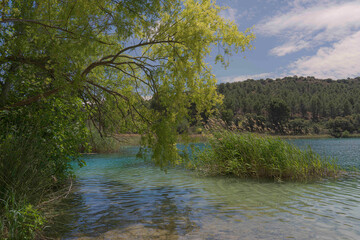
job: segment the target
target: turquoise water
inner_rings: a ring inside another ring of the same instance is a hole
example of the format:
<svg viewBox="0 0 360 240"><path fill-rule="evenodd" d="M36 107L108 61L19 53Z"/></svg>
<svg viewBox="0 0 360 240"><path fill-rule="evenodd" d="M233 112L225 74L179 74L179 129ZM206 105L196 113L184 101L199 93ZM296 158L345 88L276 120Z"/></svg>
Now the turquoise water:
<svg viewBox="0 0 360 240"><path fill-rule="evenodd" d="M308 147L306 146L311 146L311 149L316 152L323 156L331 157L335 157L339 160L339 164L345 167L356 167L360 169L360 138L334 139L302 139L292 140L288 141L304 149Z"/></svg>
<svg viewBox="0 0 360 240"><path fill-rule="evenodd" d="M53 234L58 235L65 239L212 239L360 239L360 177L352 175L340 180L326 180L313 183L278 183L220 177L201 177L190 171L175 168L165 173L151 165L135 158L137 147L124 148L121 154L86 156L87 166L76 170L77 179L74 184L74 192L57 207L59 216L55 218L55 224L46 229ZM290 140L295 144L303 148L309 145L321 155L337 157L340 164L346 167L353 166L360 166L360 139L318 139L314 140Z"/></svg>

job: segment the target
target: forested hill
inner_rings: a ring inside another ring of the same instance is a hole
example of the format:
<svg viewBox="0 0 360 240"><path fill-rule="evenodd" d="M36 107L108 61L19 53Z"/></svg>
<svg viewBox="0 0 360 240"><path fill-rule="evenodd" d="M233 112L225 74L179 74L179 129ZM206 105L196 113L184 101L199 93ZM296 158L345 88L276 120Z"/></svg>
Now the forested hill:
<svg viewBox="0 0 360 240"><path fill-rule="evenodd" d="M285 116L285 122L295 119L299 119L309 120L312 122L322 122L339 117L345 117L353 115L360 114L360 77L345 80L317 79L313 77L298 77L294 76L275 80L271 79L261 80L247 80L242 82L226 83L222 83L218 85L218 92L224 95L224 109L221 110L222 118L227 122L236 122L247 114L258 117L260 116L269 121L271 105L273 101L279 102L285 106L288 110L288 117Z"/></svg>

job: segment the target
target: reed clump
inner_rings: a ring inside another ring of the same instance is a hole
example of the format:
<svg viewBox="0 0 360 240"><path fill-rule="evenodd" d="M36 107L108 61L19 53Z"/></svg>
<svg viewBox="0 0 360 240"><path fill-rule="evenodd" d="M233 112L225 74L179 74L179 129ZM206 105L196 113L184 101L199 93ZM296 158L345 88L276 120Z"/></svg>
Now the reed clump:
<svg viewBox="0 0 360 240"><path fill-rule="evenodd" d="M209 146L200 150L195 151L193 164L195 169L208 175L230 175L245 178L256 178L273 179L276 181L291 180L302 181L318 179L325 177L336 177L341 171L334 159L329 159L323 158L309 148L306 150L301 150L293 145L285 141L266 136L261 136L250 134L240 134L228 131L220 131L212 134L209 140Z"/></svg>

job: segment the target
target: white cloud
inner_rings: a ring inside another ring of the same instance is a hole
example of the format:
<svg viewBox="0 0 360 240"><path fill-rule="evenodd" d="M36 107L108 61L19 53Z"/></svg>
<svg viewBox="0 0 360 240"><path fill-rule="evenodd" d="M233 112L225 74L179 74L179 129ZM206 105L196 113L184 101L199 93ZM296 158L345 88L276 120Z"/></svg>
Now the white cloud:
<svg viewBox="0 0 360 240"><path fill-rule="evenodd" d="M249 79L260 80L258 79L274 78L275 74L273 73L260 73L262 74L248 75L244 75L229 77L225 77L220 79L220 82L224 83L227 82L235 82L244 81Z"/></svg>
<svg viewBox="0 0 360 240"><path fill-rule="evenodd" d="M225 19L231 21L236 21L237 17L238 17L237 14L237 10L233 8L229 7L224 10L223 9L220 13L220 16Z"/></svg>
<svg viewBox="0 0 360 240"><path fill-rule="evenodd" d="M295 41L290 41L287 43L280 46L274 48L270 50L270 53L273 55L280 56L284 56L287 54L291 53L296 52L304 48L307 48L311 46L309 42L302 40L297 40L299 41L293 40Z"/></svg>
<svg viewBox="0 0 360 240"><path fill-rule="evenodd" d="M298 59L291 63L283 70L292 75L314 76L320 78L331 78L335 79L351 77L356 77L360 75L360 69L358 66L360 62L360 0L321 0L317 1L309 0L294 0L289 3L287 7L280 10L281 12L274 16L261 21L256 29L258 35L274 37L279 39L279 44L270 49L269 54L280 57L306 49L309 55Z"/></svg>
<svg viewBox="0 0 360 240"><path fill-rule="evenodd" d="M290 53L296 52L302 49L321 46L329 42L336 42L352 34L356 31L360 29L360 1L344 2L340 3L335 1L330 2L325 0L320 1L296 0L289 5L292 7L290 11L262 21L257 28L257 32L262 35L279 37L283 40L283 44L272 49L270 53L277 56L283 56ZM316 5L312 4L316 1Z"/></svg>
<svg viewBox="0 0 360 240"><path fill-rule="evenodd" d="M360 70L359 66L360 60L360 31L355 33L332 45L332 47L324 47L320 48L314 56L308 57L304 57L299 59L290 65L291 73L297 75L310 76L308 75L315 76L321 78L331 78L336 79L340 78L355 77L360 75Z"/></svg>

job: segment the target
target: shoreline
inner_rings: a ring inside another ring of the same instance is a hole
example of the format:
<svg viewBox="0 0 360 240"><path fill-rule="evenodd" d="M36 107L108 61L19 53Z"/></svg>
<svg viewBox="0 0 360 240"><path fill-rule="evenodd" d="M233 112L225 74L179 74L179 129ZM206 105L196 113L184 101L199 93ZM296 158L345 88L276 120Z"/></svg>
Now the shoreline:
<svg viewBox="0 0 360 240"><path fill-rule="evenodd" d="M139 146L141 141L141 134L116 134L117 141L108 140L104 139L105 142L103 142L106 146L106 148L95 148L90 152L80 154L87 155L106 153L114 153L119 152L120 148L125 147L135 146ZM321 134L315 135L311 134L305 135L284 135L265 133L260 133L242 132L247 133L254 134L259 136L268 137L278 138L282 140L301 139L328 139L326 138L337 139L329 134ZM177 143L204 143L208 141L210 134L191 134L184 136L179 136ZM360 134L352 134L345 138L360 138Z"/></svg>

